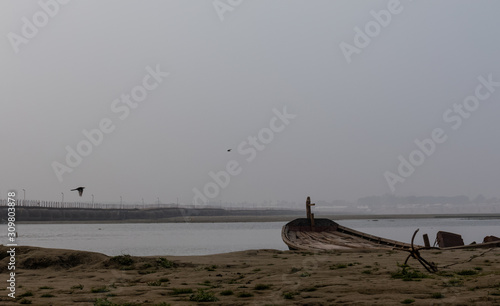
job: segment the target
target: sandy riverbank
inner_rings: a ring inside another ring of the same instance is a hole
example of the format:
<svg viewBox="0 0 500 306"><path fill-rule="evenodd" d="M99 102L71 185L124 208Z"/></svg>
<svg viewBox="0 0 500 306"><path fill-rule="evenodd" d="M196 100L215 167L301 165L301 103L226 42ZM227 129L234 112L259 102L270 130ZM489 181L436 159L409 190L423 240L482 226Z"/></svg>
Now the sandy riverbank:
<svg viewBox="0 0 500 306"><path fill-rule="evenodd" d="M255 250L206 256L158 257L110 257L97 253L56 249L48 249L24 246L16 248L16 299L8 298L6 286L0 287L0 305L14 305L30 302L34 305L123 305L196 305L195 297L216 298L212 305L331 305L335 304L352 305L400 305L405 301L414 305L489 305L500 304L500 249L489 249L442 251L422 251L423 258L438 264L441 272L431 275L412 258L409 262L411 274L406 274L409 281L402 280L400 264L406 259L407 253L385 250L318 253L266 250ZM8 257L0 258L0 271L6 285ZM5 256L8 247L0 246L0 255ZM444 268L453 263L459 264Z"/></svg>

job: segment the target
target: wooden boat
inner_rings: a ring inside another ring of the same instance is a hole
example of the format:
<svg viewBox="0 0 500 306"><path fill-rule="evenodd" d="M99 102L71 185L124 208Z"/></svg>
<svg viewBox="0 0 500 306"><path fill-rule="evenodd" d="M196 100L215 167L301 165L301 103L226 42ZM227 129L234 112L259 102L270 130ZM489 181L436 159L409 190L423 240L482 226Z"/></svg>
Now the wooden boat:
<svg viewBox="0 0 500 306"><path fill-rule="evenodd" d="M310 207L316 204L311 204L310 197L308 197L306 203L307 218L299 218L292 221L283 226L282 231L282 238L284 242L288 246L290 250L328 250L351 249L400 249L409 250L412 246L409 244L380 237L368 234L340 225L332 220L319 218L315 219Z"/></svg>
<svg viewBox="0 0 500 306"><path fill-rule="evenodd" d="M283 226L282 231L282 238L284 242L288 246L290 250L329 250L352 249L401 249L408 250L412 247L410 244L379 237L354 230L350 228L342 226L331 220L318 218L314 220L314 226L311 225L311 221L306 218L300 218L292 221Z"/></svg>
<svg viewBox="0 0 500 306"><path fill-rule="evenodd" d="M397 241L376 236L361 232L341 225L331 220L319 218L315 219L310 207L316 204L311 204L310 197L308 197L306 203L307 218L299 218L292 221L283 226L281 235L284 242L291 250L331 250L354 249L388 249L411 250L411 244ZM483 243L448 247L444 247L440 249L483 248L496 247L500 247L500 241L492 241ZM414 245L414 248L419 249L431 248L429 245L424 246Z"/></svg>

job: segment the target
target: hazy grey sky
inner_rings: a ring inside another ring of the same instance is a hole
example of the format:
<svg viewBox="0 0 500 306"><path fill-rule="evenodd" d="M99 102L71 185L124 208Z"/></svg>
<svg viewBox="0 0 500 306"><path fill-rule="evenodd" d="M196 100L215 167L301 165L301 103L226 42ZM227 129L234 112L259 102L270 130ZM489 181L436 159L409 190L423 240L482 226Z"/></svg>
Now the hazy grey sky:
<svg viewBox="0 0 500 306"><path fill-rule="evenodd" d="M397 195L436 195L499 196L500 169L498 140L500 104L500 36L499 1L293 1L259 0L245 1L68 1L0 1L1 109L0 131L2 151L0 189L2 199L8 190L26 191L28 199L59 200L63 191L66 201L89 200L93 193L97 201L118 202L122 195L124 202L154 201L192 203L196 189L207 199L224 202L303 201L308 194L317 200L350 199L393 192ZM432 139L433 129L439 142L420 150L414 140ZM88 154L72 160L74 168L66 162L67 148ZM101 121L106 132L94 133L94 145L81 131L98 129ZM87 186L83 198L68 190L80 186ZM415 163L413 171L401 165L400 156ZM220 171L230 168L229 183ZM209 172L219 173L218 187ZM127 103L121 95L133 95Z"/></svg>

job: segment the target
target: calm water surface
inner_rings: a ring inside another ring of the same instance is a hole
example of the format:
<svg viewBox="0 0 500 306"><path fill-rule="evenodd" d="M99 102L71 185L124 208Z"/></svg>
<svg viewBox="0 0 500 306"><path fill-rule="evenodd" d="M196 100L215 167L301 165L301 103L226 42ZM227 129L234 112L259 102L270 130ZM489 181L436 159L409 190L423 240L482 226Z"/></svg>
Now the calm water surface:
<svg viewBox="0 0 500 306"><path fill-rule="evenodd" d="M156 223L88 224L18 224L18 244L42 247L72 249L100 252L109 255L129 254L138 256L161 255L201 255L222 253L252 249L271 249L286 250L287 246L281 241L281 228L286 222L262 222L250 223ZM500 219L479 220L475 219L382 219L378 220L342 220L337 223L368 233L400 241L409 242L414 231L420 227L415 243L423 245L422 234L427 233L432 243L438 231L447 231L461 234L466 245L473 241L482 242L484 236L491 235L500 236ZM6 238L1 240L3 244L7 243ZM6 233L2 233L2 237L7 237Z"/></svg>

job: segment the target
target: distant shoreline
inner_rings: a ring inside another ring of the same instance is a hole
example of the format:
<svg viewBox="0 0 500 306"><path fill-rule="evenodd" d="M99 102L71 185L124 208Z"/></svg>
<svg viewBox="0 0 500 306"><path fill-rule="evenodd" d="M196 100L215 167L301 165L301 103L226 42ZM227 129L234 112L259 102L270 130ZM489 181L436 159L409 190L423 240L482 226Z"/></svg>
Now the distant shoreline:
<svg viewBox="0 0 500 306"><path fill-rule="evenodd" d="M252 215L234 216L197 216L149 219L105 220L64 221L26 221L18 220L18 224L103 224L126 223L223 223L246 222L288 222L303 216L297 215L271 215L267 216L263 215L250 216ZM333 220L366 220L370 219L374 220L385 219L431 219L435 218L452 219L456 218L475 219L500 219L500 214L402 214L380 215L348 215L340 214L338 215L328 214L315 216L317 218L325 218Z"/></svg>

